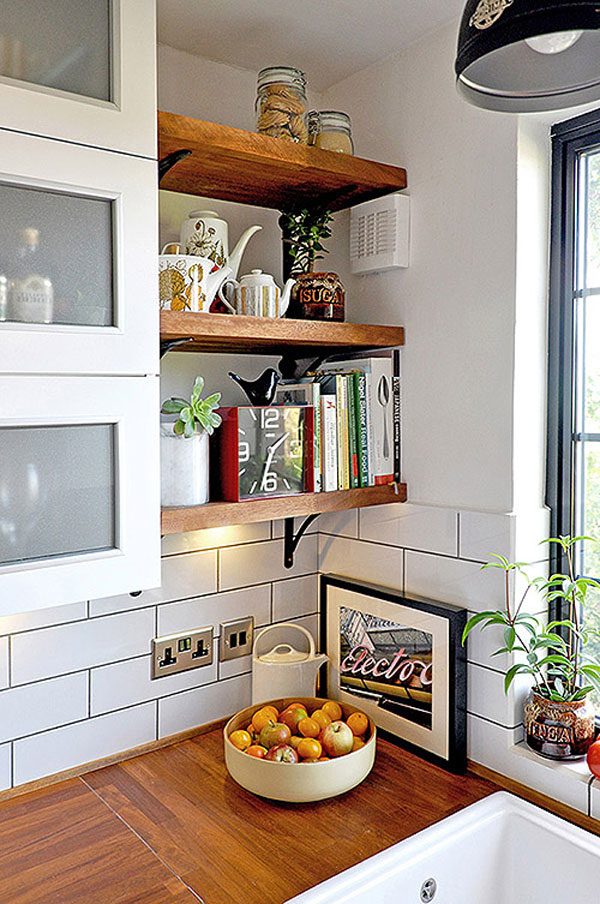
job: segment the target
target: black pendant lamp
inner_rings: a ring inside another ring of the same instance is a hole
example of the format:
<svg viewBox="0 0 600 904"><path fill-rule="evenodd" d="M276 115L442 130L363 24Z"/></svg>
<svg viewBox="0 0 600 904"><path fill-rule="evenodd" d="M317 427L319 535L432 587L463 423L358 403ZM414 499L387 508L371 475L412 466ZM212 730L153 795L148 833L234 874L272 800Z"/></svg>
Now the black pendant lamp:
<svg viewBox="0 0 600 904"><path fill-rule="evenodd" d="M459 90L471 104L488 109L511 112L531 112L563 108L600 100L600 0L476 0L467 0L460 28L455 68Z"/></svg>

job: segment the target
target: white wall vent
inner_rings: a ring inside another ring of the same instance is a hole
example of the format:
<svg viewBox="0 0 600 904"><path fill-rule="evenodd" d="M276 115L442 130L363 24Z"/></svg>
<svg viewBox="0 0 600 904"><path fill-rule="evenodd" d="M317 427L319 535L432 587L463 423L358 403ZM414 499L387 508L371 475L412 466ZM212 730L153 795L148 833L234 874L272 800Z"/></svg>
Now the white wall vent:
<svg viewBox="0 0 600 904"><path fill-rule="evenodd" d="M403 194L395 193L354 206L351 210L350 246L351 273L362 274L409 266L410 214L410 196Z"/></svg>

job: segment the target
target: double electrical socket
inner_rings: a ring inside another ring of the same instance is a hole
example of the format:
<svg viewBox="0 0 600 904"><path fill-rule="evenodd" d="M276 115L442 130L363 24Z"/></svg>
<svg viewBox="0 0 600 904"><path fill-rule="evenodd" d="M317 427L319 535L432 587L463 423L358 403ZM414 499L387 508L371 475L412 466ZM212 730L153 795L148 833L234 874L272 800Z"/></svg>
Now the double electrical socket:
<svg viewBox="0 0 600 904"><path fill-rule="evenodd" d="M152 675L153 679L213 664L213 642L214 636L213 627L209 626L189 633L171 635L153 639L152 644ZM252 648L254 623L253 616L221 624L220 631L219 660L224 662L251 654Z"/></svg>

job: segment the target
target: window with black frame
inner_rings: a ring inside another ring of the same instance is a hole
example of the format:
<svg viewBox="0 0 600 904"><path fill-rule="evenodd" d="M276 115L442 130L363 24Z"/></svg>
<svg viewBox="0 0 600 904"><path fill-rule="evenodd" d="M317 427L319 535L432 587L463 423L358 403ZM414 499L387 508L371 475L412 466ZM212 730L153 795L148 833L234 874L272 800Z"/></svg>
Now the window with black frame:
<svg viewBox="0 0 600 904"><path fill-rule="evenodd" d="M549 343L547 501L550 507L552 535L585 535L600 539L600 114L600 110L557 125L552 130L552 220ZM600 579L600 547L599 543L579 544L576 569L579 574ZM586 607L586 619L600 629L600 594L591 592ZM550 566L555 571L565 571L565 563L555 559ZM597 649L587 649L596 658L600 658L600 641L596 641ZM554 611L551 617L560 617L563 613Z"/></svg>

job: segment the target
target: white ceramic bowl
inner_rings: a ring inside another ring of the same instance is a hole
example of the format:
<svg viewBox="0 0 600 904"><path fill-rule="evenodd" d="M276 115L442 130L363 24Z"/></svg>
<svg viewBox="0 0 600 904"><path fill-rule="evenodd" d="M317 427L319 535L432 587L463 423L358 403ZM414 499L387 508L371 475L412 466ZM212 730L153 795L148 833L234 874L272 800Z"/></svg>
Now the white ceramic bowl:
<svg viewBox="0 0 600 904"><path fill-rule="evenodd" d="M306 704L310 713L326 702L326 698L291 697L252 705L233 716L224 728L225 763L232 778L245 789L257 795L275 800L301 803L321 800L342 794L357 786L367 777L374 763L376 746L376 726L369 718L368 739L363 747L344 756L322 762L307 764L286 764L258 759L239 750L228 740L233 731L247 726L255 712L268 704L273 704L280 711L291 702L299 701ZM341 702L344 718L361 709Z"/></svg>

